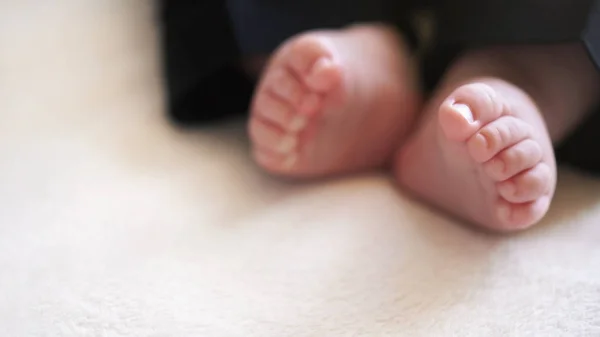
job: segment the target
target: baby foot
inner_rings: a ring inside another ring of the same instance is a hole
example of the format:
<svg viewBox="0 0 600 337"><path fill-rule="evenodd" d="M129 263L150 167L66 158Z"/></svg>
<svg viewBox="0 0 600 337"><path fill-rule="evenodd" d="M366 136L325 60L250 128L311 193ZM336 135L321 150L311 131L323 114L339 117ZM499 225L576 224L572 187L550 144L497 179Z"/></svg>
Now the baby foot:
<svg viewBox="0 0 600 337"><path fill-rule="evenodd" d="M291 40L278 50L268 66L254 97L249 125L254 157L258 164L269 172L290 177L316 177L378 167L384 165L391 157L396 146L410 125L417 109L418 98L414 78L410 71L407 49L396 32L383 26L369 26L305 34Z"/></svg>
<svg viewBox="0 0 600 337"><path fill-rule="evenodd" d="M450 95L441 94L440 99L434 101L422 127L398 154L396 171L399 182L419 196L455 215L483 226L499 230L523 229L537 223L547 212L554 192L556 181L555 163L552 146L544 123L536 105L522 90L507 82L494 78L483 78L457 87Z"/></svg>

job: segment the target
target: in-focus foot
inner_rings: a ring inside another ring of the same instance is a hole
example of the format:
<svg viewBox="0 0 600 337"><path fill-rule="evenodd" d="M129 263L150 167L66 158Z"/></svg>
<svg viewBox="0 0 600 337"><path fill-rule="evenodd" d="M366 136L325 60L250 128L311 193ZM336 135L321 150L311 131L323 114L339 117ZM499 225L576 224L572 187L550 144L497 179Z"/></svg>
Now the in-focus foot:
<svg viewBox="0 0 600 337"><path fill-rule="evenodd" d="M554 193L556 182L556 167L551 140L538 106L526 92L501 78L512 78L502 67L489 69L493 57L483 62L458 62L450 72L446 80L426 110L423 123L419 129L398 153L395 170L398 181L419 197L463 219L485 227L497 230L514 230L526 228L540 221L548 210ZM498 76L478 77L490 73Z"/></svg>
<svg viewBox="0 0 600 337"><path fill-rule="evenodd" d="M258 164L269 172L290 177L317 177L379 167L385 164L391 157L399 142L410 127L419 103L419 97L408 54L408 50L400 36L392 29L382 26L360 26L337 31L324 31L305 34L290 40L278 50L268 65L259 85L253 101L249 127L254 157Z"/></svg>

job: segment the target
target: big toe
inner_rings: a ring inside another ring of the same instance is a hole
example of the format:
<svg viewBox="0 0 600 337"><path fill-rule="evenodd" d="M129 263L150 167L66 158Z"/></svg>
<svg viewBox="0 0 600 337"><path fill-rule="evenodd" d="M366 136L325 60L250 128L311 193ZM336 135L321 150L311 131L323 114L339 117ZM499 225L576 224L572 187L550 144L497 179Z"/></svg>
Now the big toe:
<svg viewBox="0 0 600 337"><path fill-rule="evenodd" d="M504 103L502 97L489 85L482 83L472 83L460 87L450 94L440 107L438 116L440 125L447 138L454 141L465 141L471 137L483 126L500 117L504 112Z"/></svg>

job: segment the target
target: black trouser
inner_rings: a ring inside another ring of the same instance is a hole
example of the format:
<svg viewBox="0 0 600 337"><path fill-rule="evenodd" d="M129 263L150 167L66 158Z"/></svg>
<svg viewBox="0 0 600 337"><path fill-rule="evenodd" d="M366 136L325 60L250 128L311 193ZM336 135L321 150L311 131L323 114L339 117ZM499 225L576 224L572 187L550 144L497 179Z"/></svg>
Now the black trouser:
<svg viewBox="0 0 600 337"><path fill-rule="evenodd" d="M302 32L319 28L337 28L357 22L389 22L408 27L403 19L408 12L401 6L407 2L396 0L163 0L161 11L164 35L165 63L170 114L174 120L185 123L204 122L229 116L246 110L252 92L253 84L237 67L236 61L243 55L269 54L288 38Z"/></svg>
<svg viewBox="0 0 600 337"><path fill-rule="evenodd" d="M232 65L239 55L239 49L230 22L230 15L224 0L163 0L161 14L166 82L169 114L175 120L182 123L201 122L220 118L245 110L251 91L251 83L238 73Z"/></svg>
<svg viewBox="0 0 600 337"><path fill-rule="evenodd" d="M164 28L165 63L170 115L177 121L185 123L203 122L246 112L254 84L237 69L236 62L242 55L271 52L286 39L303 31L320 28L334 28L358 22L378 21L399 25L411 35L408 19L409 11L424 1L416 0L178 0L164 0L161 14ZM431 62L427 62L425 74L431 85L435 84L450 62L464 49L494 44L547 43L582 41L596 64L600 64L600 15L598 10L599 0L428 0L437 14L437 46L432 54ZM600 146L600 113L592 114L589 120L556 151L559 158L581 168L600 172L600 151L594 147Z"/></svg>

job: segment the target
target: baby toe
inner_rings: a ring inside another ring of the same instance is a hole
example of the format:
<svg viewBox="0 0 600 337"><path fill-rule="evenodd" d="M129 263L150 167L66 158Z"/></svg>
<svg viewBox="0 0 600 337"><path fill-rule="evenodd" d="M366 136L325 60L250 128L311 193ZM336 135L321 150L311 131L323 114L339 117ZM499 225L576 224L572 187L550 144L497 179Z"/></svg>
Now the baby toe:
<svg viewBox="0 0 600 337"><path fill-rule="evenodd" d="M465 141L474 135L481 127L503 115L504 107L503 99L488 85L480 83L474 83L459 87L448 97L440 107L439 116L439 122L444 132L449 139L456 141Z"/></svg>
<svg viewBox="0 0 600 337"><path fill-rule="evenodd" d="M504 231L513 231L526 229L539 222L547 212L550 206L551 200L551 196L544 196L531 202L516 204L511 203L505 200L500 200L497 208L499 224L498 222L494 229Z"/></svg>
<svg viewBox="0 0 600 337"><path fill-rule="evenodd" d="M513 203L523 203L530 202L550 193L553 186L554 181L550 166L544 163L539 163L532 168L517 175L506 181L497 184L498 192L506 201Z"/></svg>
<svg viewBox="0 0 600 337"><path fill-rule="evenodd" d="M322 93L326 93L336 88L341 81L343 74L342 67L331 59L326 57L321 57L314 65L305 79L305 84L313 91Z"/></svg>
<svg viewBox="0 0 600 337"><path fill-rule="evenodd" d="M271 152L263 149L255 149L253 152L253 157L255 161L259 166L268 171L275 174L281 174L293 169L297 162L298 156L293 153L284 155L276 153Z"/></svg>
<svg viewBox="0 0 600 337"><path fill-rule="evenodd" d="M260 88L268 91L285 102L286 102L296 107L300 104L306 92L300 80L293 75L290 70L289 70L284 67L275 67L274 69L270 69L265 77L263 86Z"/></svg>
<svg viewBox="0 0 600 337"><path fill-rule="evenodd" d="M254 147L257 148L280 154L287 154L292 152L298 147L298 140L297 136L283 131L283 130L273 125L257 119L251 119L249 126L249 134Z"/></svg>
<svg viewBox="0 0 600 337"><path fill-rule="evenodd" d="M527 138L531 134L531 129L529 125L520 119L510 116L503 116L491 122L480 129L467 143L468 148L471 155L476 162L482 163L491 159L501 151Z"/></svg>
<svg viewBox="0 0 600 337"><path fill-rule="evenodd" d="M265 120L283 128L289 128L294 123L293 121L296 115L292 106L286 102L268 92L264 91L258 93L252 105L252 113L253 117Z"/></svg>
<svg viewBox="0 0 600 337"><path fill-rule="evenodd" d="M324 58L329 60L333 59L332 44L327 37L312 34L308 34L302 35L290 41L286 47L284 47L283 57L286 59L289 66L297 75L302 76L308 75L318 62Z"/></svg>
<svg viewBox="0 0 600 337"><path fill-rule="evenodd" d="M543 156L541 147L538 142L531 139L526 139L502 151L497 155L483 165L484 171L493 181L504 181L532 167L541 161Z"/></svg>

